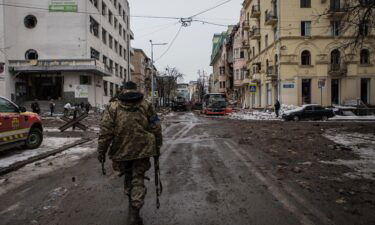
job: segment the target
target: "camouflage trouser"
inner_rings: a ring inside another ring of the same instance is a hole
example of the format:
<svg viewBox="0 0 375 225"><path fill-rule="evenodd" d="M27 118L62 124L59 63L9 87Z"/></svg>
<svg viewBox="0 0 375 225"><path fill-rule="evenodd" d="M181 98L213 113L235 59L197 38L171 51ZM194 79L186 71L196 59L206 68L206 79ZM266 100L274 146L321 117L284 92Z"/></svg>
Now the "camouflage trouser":
<svg viewBox="0 0 375 225"><path fill-rule="evenodd" d="M140 159L129 161L122 162L122 168L124 172L125 178L124 184L125 192L130 198L130 203L132 207L139 209L143 206L147 190L144 183L145 177L145 173L150 169L151 165L149 157L148 158Z"/></svg>

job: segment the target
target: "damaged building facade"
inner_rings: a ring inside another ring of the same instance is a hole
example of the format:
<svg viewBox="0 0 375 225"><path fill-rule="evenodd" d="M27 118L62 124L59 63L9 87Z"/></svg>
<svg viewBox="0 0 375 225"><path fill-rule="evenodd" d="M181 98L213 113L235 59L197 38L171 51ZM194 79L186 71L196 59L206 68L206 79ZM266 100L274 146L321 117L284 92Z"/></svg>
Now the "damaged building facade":
<svg viewBox="0 0 375 225"><path fill-rule="evenodd" d="M129 11L129 3L125 0L91 0L87 1L69 0L22 0L15 2L8 0L0 0L0 63L3 68L0 72L0 94L18 103L22 103L36 99L41 100L55 99L64 102L90 102L91 105L99 107L105 105L125 81L130 79L130 73L133 68L129 60L132 53L130 43L134 36L130 28Z"/></svg>

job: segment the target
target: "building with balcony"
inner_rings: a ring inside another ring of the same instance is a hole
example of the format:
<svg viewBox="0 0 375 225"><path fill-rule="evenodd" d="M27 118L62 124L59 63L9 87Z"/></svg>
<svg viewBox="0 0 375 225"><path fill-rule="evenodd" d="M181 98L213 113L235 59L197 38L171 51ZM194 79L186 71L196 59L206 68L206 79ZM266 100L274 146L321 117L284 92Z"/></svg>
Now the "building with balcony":
<svg viewBox="0 0 375 225"><path fill-rule="evenodd" d="M262 108L273 107L276 99L280 99L281 104L300 105L308 103L314 103L328 106L336 104L344 104L349 101L360 99L366 104L375 106L375 45L374 33L370 28L362 29L362 33L368 37L361 48L356 50L343 48L343 40L353 39L353 37L346 34L344 30L340 30L340 20L345 13L344 6L347 1L341 0L320 1L304 0L297 1L265 0L244 0L242 14L245 14L250 26L248 37L250 47L246 65L250 72L249 76L251 81L258 84L256 92L251 94L249 106L255 108ZM315 19L317 14L324 14L319 20Z"/></svg>
<svg viewBox="0 0 375 225"><path fill-rule="evenodd" d="M130 43L134 36L130 29L129 10L128 1L124 0L57 1L41 0L23 0L17 1L17 8L11 1L1 0L0 9L0 63L4 69L0 71L0 94L19 103L35 99L42 100L53 99L72 103L89 102L94 106L101 107L106 104L126 80L130 80L130 71L134 69L129 60L131 55Z"/></svg>
<svg viewBox="0 0 375 225"><path fill-rule="evenodd" d="M152 78L152 72L157 70L156 69L156 68L152 66L152 64L151 60L142 49L133 49L134 51L134 55L131 59L131 63L134 67L134 72L131 73L131 80L137 84L138 90L148 97L151 97L151 92L152 86L151 88Z"/></svg>

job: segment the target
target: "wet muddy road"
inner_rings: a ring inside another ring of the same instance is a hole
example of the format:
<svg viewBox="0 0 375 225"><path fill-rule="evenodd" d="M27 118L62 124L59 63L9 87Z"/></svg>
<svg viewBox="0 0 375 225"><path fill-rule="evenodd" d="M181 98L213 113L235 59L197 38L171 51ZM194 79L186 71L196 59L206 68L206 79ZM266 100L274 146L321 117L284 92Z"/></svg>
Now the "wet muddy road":
<svg viewBox="0 0 375 225"><path fill-rule="evenodd" d="M153 181L153 168L147 173L151 181L146 181L148 188L146 204L142 211L145 225L223 225L230 224L240 225L254 224L259 225L334 224L326 215L307 201L297 189L284 183L266 169L269 160L255 145L250 149L245 149L225 133L219 135L216 131L222 121L199 117L191 113L182 113L166 118L164 133L165 141L160 162L164 190L161 199L161 207L158 211L155 206L155 189ZM123 192L122 180L112 173L108 161L107 168L108 174L103 177L95 153L80 159L75 165L63 167L53 171L38 175L29 174L34 178L0 196L0 224L35 224L114 225L127 224L127 201ZM21 175L22 169L9 178L9 182ZM91 147L96 148L94 143Z"/></svg>

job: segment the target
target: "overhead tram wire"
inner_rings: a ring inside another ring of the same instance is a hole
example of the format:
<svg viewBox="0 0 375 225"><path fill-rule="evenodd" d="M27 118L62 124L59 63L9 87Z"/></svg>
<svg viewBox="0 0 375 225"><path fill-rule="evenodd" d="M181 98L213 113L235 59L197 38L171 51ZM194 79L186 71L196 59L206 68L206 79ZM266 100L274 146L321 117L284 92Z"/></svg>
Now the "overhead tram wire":
<svg viewBox="0 0 375 225"><path fill-rule="evenodd" d="M165 52L163 52L163 54L156 59L155 62L159 60L165 56L169 51L177 39L182 30L183 26L181 25L179 29L169 45Z"/></svg>
<svg viewBox="0 0 375 225"><path fill-rule="evenodd" d="M143 38L145 37L156 33L170 28L180 23L178 22L174 22L176 23L169 24L152 31L152 32L147 33L139 35L139 36L136 37L139 39Z"/></svg>
<svg viewBox="0 0 375 225"><path fill-rule="evenodd" d="M189 17L189 18L193 18L199 16L197 15L201 15L203 14L219 7L232 1L234 0L227 0L221 3L219 3L219 4L207 9L200 12L194 15Z"/></svg>

